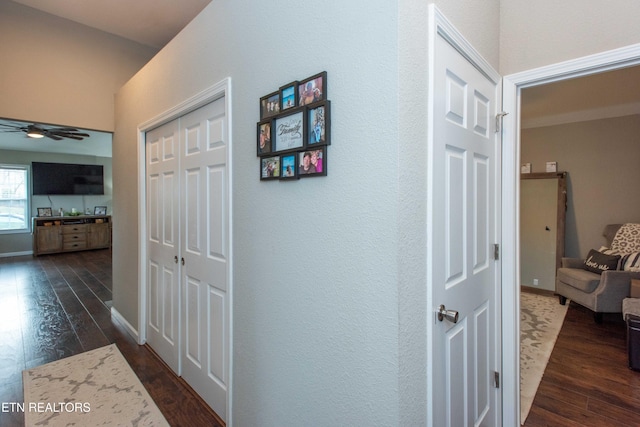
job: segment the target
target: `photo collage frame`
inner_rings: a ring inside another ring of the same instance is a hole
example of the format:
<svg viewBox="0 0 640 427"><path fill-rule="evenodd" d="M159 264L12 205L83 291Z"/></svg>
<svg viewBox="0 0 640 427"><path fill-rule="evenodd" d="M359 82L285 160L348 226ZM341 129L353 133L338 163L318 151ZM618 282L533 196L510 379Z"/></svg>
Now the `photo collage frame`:
<svg viewBox="0 0 640 427"><path fill-rule="evenodd" d="M291 82L281 87L276 91L260 98L260 120L257 124L257 155L260 159L260 180L294 180L305 177L327 176L327 148L330 143L330 102L327 97L327 73L324 71L300 81Z"/></svg>

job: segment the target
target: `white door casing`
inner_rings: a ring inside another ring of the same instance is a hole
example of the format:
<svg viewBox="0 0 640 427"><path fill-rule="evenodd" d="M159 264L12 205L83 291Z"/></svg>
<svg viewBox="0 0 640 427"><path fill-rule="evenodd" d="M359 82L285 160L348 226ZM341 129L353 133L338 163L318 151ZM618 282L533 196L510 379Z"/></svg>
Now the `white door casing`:
<svg viewBox="0 0 640 427"><path fill-rule="evenodd" d="M628 46L505 76L503 82L504 86L503 105L505 111L509 113L505 118L503 125L503 178L502 195L504 202L502 206L503 229L503 282L517 284L520 279L520 228L519 219L520 193L519 189L520 169L520 96L523 88L640 65L640 44ZM502 290L503 312L503 341L514 345L505 345L503 352L503 396L504 401L503 420L504 425L519 425L520 417L519 395L520 361L519 343L520 286L504 286Z"/></svg>
<svg viewBox="0 0 640 427"><path fill-rule="evenodd" d="M183 347L182 376L222 419L226 419L226 403L228 380L227 362L229 311L228 285L229 229L229 220L226 208L228 204L228 170L227 166L228 148L226 135L224 99L220 99L181 118L181 151L182 155L181 204L184 210L181 221L182 253L184 264L182 268L183 298Z"/></svg>
<svg viewBox="0 0 640 427"><path fill-rule="evenodd" d="M171 367L180 375L197 379L191 385L228 425L232 427L232 298L233 292L232 239L231 106L231 80L227 78L199 93L139 126L139 183L141 196L140 209L140 244L139 255L143 265L139 272L140 331L137 336L140 344L148 342L154 347L154 335L160 320L150 324L150 318L161 317L154 312L166 313L166 307L155 310L154 300L159 306L165 302L155 296L155 273L145 265L151 257L157 257L148 241L161 233L160 219L153 219L159 198L165 207L161 214L168 218L173 215L176 238L171 240L177 251L162 261L172 269L172 277L178 276L178 288L177 322L173 323L172 333L177 326L177 338L170 341L178 346L177 368ZM175 138L171 138L176 151L175 192L169 195L158 185L159 179L153 178L149 186L147 175L171 177L170 166L149 168L147 158L161 158L146 142L154 140L155 132L172 126L176 128ZM194 191L188 182L195 180L203 191ZM175 201L176 213L166 206L170 198ZM198 164L193 161L199 150L203 160ZM196 211L186 209L185 203L196 206ZM198 288L198 294L188 291L187 281L191 289ZM194 375L194 365L199 365L200 373ZM185 305L189 303L196 306L193 311Z"/></svg>
<svg viewBox="0 0 640 427"><path fill-rule="evenodd" d="M500 242L500 137L495 128L495 120L500 99L499 76L432 6L431 11L430 70L430 119L428 205L427 233L430 252L428 259L428 288L431 293L428 306L434 308L429 328L430 352L428 398L431 406L429 424L435 426L499 426L501 418L501 394L494 381L494 372L500 372L500 262L494 259L493 245ZM460 313L457 323L437 319L436 312L441 304Z"/></svg>
<svg viewBox="0 0 640 427"><path fill-rule="evenodd" d="M178 120L174 121L147 132L146 154L147 234L148 256L146 264L148 282L147 289L147 341L175 373L180 374L180 331L179 327L180 309L180 275L177 255L180 251L179 218L179 145Z"/></svg>

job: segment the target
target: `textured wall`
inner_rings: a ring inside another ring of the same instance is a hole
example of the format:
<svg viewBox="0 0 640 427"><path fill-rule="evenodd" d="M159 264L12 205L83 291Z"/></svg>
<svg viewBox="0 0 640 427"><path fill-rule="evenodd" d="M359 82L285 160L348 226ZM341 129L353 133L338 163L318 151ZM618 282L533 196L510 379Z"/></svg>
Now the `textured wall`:
<svg viewBox="0 0 640 427"><path fill-rule="evenodd" d="M637 115L616 118L522 130L522 162L532 162L533 172L544 172L546 161L558 161L558 170L568 172L568 208L566 218L566 255L572 257L584 257L590 249L597 248L605 243L602 233L605 225L611 223L640 222L640 203L634 183L640 182L640 169L637 162L640 157L640 121Z"/></svg>
<svg viewBox="0 0 640 427"><path fill-rule="evenodd" d="M277 2L236 1L212 3L170 44L117 94L114 145L114 212L119 216L137 218L137 192L130 186L137 178L136 126L228 76L232 77L234 233L234 423L239 426L328 425L398 425L398 371L397 226L398 146L397 4L383 0L346 2L333 0L310 6L293 0ZM328 150L328 176L291 182L259 182L255 135L260 97L293 80L302 79L325 69L328 73L328 95L332 102L332 144ZM114 224L114 305L131 323L137 326L137 222Z"/></svg>
<svg viewBox="0 0 640 427"><path fill-rule="evenodd" d="M566 0L561 1L551 0L501 0L500 5L500 73L506 75L609 50L640 42L640 33L637 29L637 22L640 15L640 3L636 0L614 0L600 1Z"/></svg>
<svg viewBox="0 0 640 427"><path fill-rule="evenodd" d="M66 124L91 129L112 131L114 127L114 93L156 53L154 49L57 17L8 1L1 1L0 6L0 54L2 61L0 73L0 117L57 124Z"/></svg>

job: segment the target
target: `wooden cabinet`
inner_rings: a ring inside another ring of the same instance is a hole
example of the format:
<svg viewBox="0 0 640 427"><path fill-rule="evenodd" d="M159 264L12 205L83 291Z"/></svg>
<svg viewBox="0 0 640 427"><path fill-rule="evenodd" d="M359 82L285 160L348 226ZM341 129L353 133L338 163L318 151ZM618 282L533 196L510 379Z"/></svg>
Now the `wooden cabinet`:
<svg viewBox="0 0 640 427"><path fill-rule="evenodd" d="M39 217L33 218L33 251L34 257L43 254L106 248L111 247L111 216L78 216L76 217Z"/></svg>

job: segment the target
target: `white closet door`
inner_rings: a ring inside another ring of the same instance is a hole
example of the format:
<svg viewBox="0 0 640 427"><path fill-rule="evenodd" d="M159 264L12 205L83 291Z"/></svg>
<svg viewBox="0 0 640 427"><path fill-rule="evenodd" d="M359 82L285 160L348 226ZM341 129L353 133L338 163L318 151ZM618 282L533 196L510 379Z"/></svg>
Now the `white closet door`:
<svg viewBox="0 0 640 427"><path fill-rule="evenodd" d="M228 184L228 156L227 131L225 127L225 100L222 98L182 117L180 121L181 149L181 207L183 211L181 220L182 254L184 265L182 269L183 293L183 343L182 376L224 421L227 417L226 410L227 406L229 329L228 264L229 251Z"/></svg>
<svg viewBox="0 0 640 427"><path fill-rule="evenodd" d="M148 280L147 287L147 342L176 373L180 374L180 300L179 283L180 279L178 257L180 249L179 222L179 145L178 120L176 120L146 133L146 166L148 246L147 273Z"/></svg>

